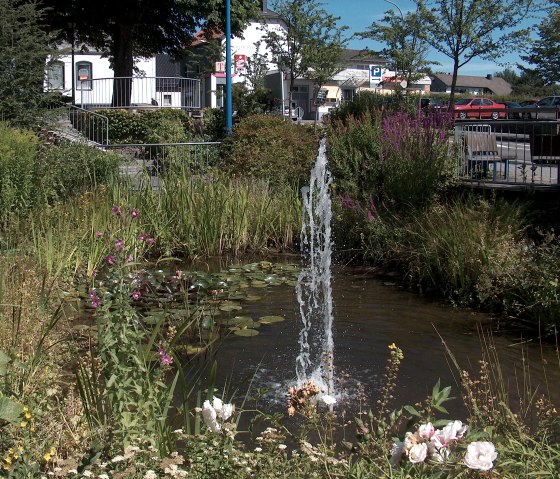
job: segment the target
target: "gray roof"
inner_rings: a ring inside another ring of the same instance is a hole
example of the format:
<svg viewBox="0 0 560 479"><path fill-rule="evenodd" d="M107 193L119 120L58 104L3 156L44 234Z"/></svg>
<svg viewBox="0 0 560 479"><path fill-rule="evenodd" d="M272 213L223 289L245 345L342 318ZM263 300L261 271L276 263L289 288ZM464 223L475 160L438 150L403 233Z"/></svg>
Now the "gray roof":
<svg viewBox="0 0 560 479"><path fill-rule="evenodd" d="M486 77L459 75L457 77L456 87L465 88L484 88L498 95L508 95L511 93L512 89L511 85L502 78L489 75ZM452 74L447 74L438 73L431 75L431 77L439 80L447 86L451 86L452 82Z"/></svg>
<svg viewBox="0 0 560 479"><path fill-rule="evenodd" d="M342 53L342 61L346 63L356 62L371 63L386 63L387 61L379 56L379 54L370 50L365 49L361 50L355 49L344 49Z"/></svg>

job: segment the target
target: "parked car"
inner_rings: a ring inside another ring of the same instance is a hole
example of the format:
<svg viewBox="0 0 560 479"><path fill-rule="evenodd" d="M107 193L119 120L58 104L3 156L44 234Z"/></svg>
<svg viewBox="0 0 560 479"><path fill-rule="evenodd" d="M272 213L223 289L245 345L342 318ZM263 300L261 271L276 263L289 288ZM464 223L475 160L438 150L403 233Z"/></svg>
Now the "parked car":
<svg viewBox="0 0 560 479"><path fill-rule="evenodd" d="M558 119L560 116L560 96L550 96L542 99L536 102L535 104L522 107L527 109L527 112L522 112L522 117L526 119ZM539 109L543 109L545 111L536 111Z"/></svg>
<svg viewBox="0 0 560 479"><path fill-rule="evenodd" d="M517 102L509 101L503 101L504 105L506 106L506 110L508 110L506 114L508 119L520 119L522 118L521 111L518 109L522 108L521 104ZM515 110L513 111L508 111L510 110Z"/></svg>
<svg viewBox="0 0 560 479"><path fill-rule="evenodd" d="M492 100L485 98L468 98L459 100L454 105L454 116L461 119L474 118L489 118L493 119L506 118L506 106L501 103L497 103Z"/></svg>
<svg viewBox="0 0 560 479"><path fill-rule="evenodd" d="M444 107L444 103L441 99L437 98L421 98L420 101L420 108L425 111L433 110L434 109L440 109Z"/></svg>

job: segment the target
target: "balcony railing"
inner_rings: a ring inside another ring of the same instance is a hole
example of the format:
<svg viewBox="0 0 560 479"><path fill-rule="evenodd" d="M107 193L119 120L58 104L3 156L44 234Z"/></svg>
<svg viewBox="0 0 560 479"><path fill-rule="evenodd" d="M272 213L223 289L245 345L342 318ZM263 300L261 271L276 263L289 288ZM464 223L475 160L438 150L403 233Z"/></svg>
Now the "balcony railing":
<svg viewBox="0 0 560 479"><path fill-rule="evenodd" d="M78 83L76 94L76 103L87 109L122 108L128 109L143 108L176 108L186 110L195 110L201 108L201 89L200 80L180 77L117 77L113 78L102 78Z"/></svg>

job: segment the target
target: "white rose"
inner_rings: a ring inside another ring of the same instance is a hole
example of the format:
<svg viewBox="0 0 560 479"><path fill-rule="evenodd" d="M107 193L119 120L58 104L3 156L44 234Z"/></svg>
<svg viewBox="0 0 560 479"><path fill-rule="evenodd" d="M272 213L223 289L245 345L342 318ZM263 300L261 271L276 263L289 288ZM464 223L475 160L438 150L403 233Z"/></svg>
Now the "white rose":
<svg viewBox="0 0 560 479"><path fill-rule="evenodd" d="M424 439L428 439L434 435L435 431L434 427L430 421L426 424L420 425L418 429L418 433L420 437Z"/></svg>
<svg viewBox="0 0 560 479"><path fill-rule="evenodd" d="M218 398L214 397L213 398L212 405L216 412L219 413L221 410L223 406L222 400Z"/></svg>
<svg viewBox="0 0 560 479"><path fill-rule="evenodd" d="M204 422L210 429L213 432L219 432L221 429L220 425L217 422L217 415L216 411L207 399L203 404L202 410L202 414Z"/></svg>
<svg viewBox="0 0 560 479"><path fill-rule="evenodd" d="M409 459L411 463L418 463L422 462L426 459L428 448L426 443L419 443L414 445L409 449L408 454Z"/></svg>
<svg viewBox="0 0 560 479"><path fill-rule="evenodd" d="M233 414L235 410L235 406L232 404L223 404L221 409L218 412L218 416L225 421L226 420L230 418Z"/></svg>
<svg viewBox="0 0 560 479"><path fill-rule="evenodd" d="M404 442L395 442L391 451L391 457L389 463L390 461L391 466L395 467L399 465L402 459L402 457L405 451L405 446Z"/></svg>
<svg viewBox="0 0 560 479"><path fill-rule="evenodd" d="M474 442L469 444L467 450L464 460L466 466L472 469L476 469L486 471L493 467L493 462L497 457L497 453L494 446L491 442Z"/></svg>

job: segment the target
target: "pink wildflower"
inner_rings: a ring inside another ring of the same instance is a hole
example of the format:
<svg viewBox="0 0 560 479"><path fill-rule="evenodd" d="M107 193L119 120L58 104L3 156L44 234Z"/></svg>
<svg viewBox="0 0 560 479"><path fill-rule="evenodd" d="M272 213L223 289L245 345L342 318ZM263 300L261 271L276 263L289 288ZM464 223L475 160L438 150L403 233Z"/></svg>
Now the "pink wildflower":
<svg viewBox="0 0 560 479"><path fill-rule="evenodd" d="M118 251L122 251L124 247L124 240L120 239L116 239L118 240L115 240L115 246L117 250Z"/></svg>
<svg viewBox="0 0 560 479"><path fill-rule="evenodd" d="M119 206L114 205L111 209L114 214L118 217L121 217L122 215L122 213Z"/></svg>
<svg viewBox="0 0 560 479"><path fill-rule="evenodd" d="M141 292L139 290L135 290L131 295L132 299L135 301L139 300L141 296Z"/></svg>
<svg viewBox="0 0 560 479"><path fill-rule="evenodd" d="M137 209L135 208L133 208L130 213L130 215L132 219L136 219L139 215L139 213Z"/></svg>
<svg viewBox="0 0 560 479"><path fill-rule="evenodd" d="M163 365L169 365L172 363L172 359L170 355L168 354L164 348L160 348L158 352L159 356L160 356L160 360Z"/></svg>

